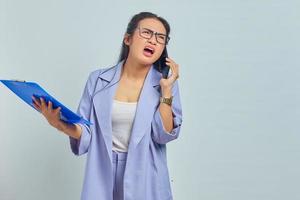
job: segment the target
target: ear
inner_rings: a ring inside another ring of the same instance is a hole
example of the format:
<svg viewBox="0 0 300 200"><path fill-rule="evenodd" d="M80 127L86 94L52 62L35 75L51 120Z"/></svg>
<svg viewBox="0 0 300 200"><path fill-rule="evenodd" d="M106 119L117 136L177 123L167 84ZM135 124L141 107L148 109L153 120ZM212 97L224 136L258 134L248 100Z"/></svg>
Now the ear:
<svg viewBox="0 0 300 200"><path fill-rule="evenodd" d="M130 35L126 33L124 37L123 41L125 44L125 45L129 46L131 41L131 39Z"/></svg>

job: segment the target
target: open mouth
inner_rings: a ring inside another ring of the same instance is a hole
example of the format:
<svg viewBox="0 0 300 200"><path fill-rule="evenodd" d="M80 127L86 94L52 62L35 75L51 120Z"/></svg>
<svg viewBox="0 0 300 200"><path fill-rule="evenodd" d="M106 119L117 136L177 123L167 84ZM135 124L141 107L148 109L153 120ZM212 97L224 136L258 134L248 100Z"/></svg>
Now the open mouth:
<svg viewBox="0 0 300 200"><path fill-rule="evenodd" d="M150 48L151 47L146 47L145 49L144 47L144 52L149 55L153 55L154 53L154 49Z"/></svg>

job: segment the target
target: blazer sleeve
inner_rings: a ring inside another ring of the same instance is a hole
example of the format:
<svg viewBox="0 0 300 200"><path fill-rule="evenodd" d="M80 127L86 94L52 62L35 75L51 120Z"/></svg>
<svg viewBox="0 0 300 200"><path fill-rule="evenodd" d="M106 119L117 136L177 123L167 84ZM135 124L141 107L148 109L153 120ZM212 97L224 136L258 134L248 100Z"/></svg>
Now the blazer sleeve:
<svg viewBox="0 0 300 200"><path fill-rule="evenodd" d="M172 88L172 93L173 99L171 107L172 107L173 123L173 128L171 132L167 132L164 127L163 123L159 109L159 105L157 108L155 112L154 111L154 115L151 126L152 126L152 139L156 142L160 144L165 144L177 138L178 138L180 131L182 123L182 110L179 91L178 81L175 81L174 85Z"/></svg>
<svg viewBox="0 0 300 200"><path fill-rule="evenodd" d="M85 119L90 120L92 101L92 97L94 90L94 89L96 82L97 76L99 72L93 71L95 72L90 73L83 92L79 105L77 109L77 114L81 116ZM78 123L77 125L81 126L82 132L81 137L78 139L73 138L69 136L70 143L71 149L74 154L78 156L86 153L88 150L90 144L91 136L91 130L89 125Z"/></svg>

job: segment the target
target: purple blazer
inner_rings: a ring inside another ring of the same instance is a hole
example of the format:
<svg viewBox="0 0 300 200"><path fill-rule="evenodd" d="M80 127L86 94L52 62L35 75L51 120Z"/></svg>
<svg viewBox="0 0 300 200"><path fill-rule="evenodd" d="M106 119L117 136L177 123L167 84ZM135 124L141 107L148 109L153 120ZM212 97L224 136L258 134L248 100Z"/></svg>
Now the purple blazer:
<svg viewBox="0 0 300 200"><path fill-rule="evenodd" d="M173 101L172 105L174 128L171 132L166 132L163 126L162 119L158 107L159 106L160 88L159 82L162 76L152 65L147 75L137 104L137 108L128 149L127 160L124 177L124 200L173 200L167 164L166 149L166 143L170 142L178 137L182 122L182 111L179 92L178 81L175 81L172 89ZM87 157L84 181L81 196L81 200L113 200L112 141L112 130L111 115L112 103L121 73L123 62L119 62L116 66L104 69L100 69L90 73L78 108L77 113L94 124L90 126L79 124L83 130L81 138L79 140L69 137L72 151L75 155L81 155L87 153Z"/></svg>

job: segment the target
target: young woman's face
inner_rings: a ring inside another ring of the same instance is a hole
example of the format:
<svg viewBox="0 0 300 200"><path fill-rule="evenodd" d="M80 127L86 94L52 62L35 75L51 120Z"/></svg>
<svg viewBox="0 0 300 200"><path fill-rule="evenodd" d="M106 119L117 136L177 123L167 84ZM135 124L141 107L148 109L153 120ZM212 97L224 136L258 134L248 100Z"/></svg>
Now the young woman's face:
<svg viewBox="0 0 300 200"><path fill-rule="evenodd" d="M159 20L151 18L147 18L140 21L137 27L132 36L127 39L125 37L125 44L129 46L129 56L134 59L139 63L143 65L150 65L157 61L161 55L166 45L162 42L166 36L166 30L163 24Z"/></svg>

